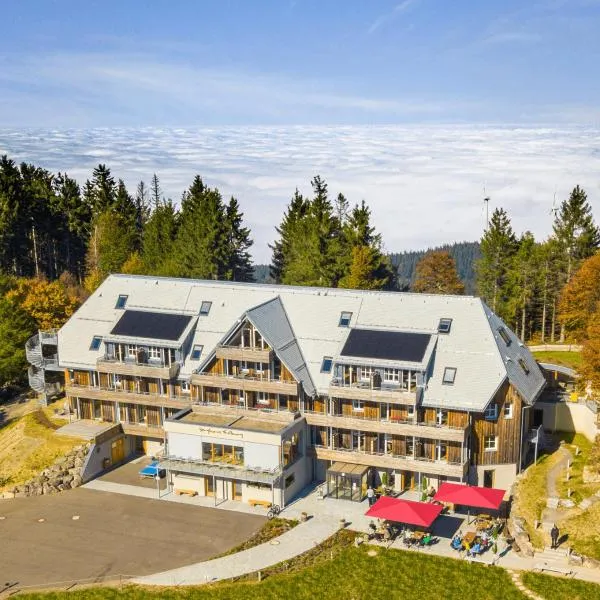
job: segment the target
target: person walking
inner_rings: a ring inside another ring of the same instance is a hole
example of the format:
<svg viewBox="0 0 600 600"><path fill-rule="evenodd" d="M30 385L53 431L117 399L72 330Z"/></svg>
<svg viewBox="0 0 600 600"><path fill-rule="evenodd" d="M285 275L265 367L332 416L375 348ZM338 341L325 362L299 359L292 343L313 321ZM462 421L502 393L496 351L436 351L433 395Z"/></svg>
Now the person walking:
<svg viewBox="0 0 600 600"><path fill-rule="evenodd" d="M550 532L552 545L551 546L552 549L558 548L559 530L556 524L554 523Z"/></svg>
<svg viewBox="0 0 600 600"><path fill-rule="evenodd" d="M370 486L369 486L366 493L369 505L370 506L372 506L375 502L376 498L375 497L375 493L372 487Z"/></svg>

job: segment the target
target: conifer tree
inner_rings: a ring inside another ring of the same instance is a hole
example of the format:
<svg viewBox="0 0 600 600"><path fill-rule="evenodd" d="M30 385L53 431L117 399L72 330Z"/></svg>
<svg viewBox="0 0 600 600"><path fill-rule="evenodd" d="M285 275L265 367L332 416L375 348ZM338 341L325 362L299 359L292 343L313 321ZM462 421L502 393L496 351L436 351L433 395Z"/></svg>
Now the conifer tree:
<svg viewBox="0 0 600 600"><path fill-rule="evenodd" d="M356 245L351 250L352 258L348 272L339 282L339 287L343 288L373 290L386 288L389 281L388 277L377 278L377 274L380 270L381 262L381 257L377 249L371 246L365 245Z"/></svg>
<svg viewBox="0 0 600 600"><path fill-rule="evenodd" d="M143 230L142 249L141 255L144 272L148 274L158 275L177 274L176 266L172 264L173 248L177 234L178 222L178 214L171 200L159 202L154 208Z"/></svg>
<svg viewBox="0 0 600 600"><path fill-rule="evenodd" d="M88 200L90 203L93 215L97 215L109 209L113 208L117 194L117 186L109 168L105 164L100 164L93 170L92 179L88 186L87 181L85 193L89 196Z"/></svg>
<svg viewBox="0 0 600 600"><path fill-rule="evenodd" d="M477 283L478 292L494 311L506 320L509 320L510 314L506 307L510 297L509 282L509 276L513 258L518 246L516 238L511 226L509 217L503 209L497 207L493 213L488 227L481 240L481 259L476 263Z"/></svg>
<svg viewBox="0 0 600 600"><path fill-rule="evenodd" d="M561 287L569 283L573 275L580 265L582 261L596 253L600 245L600 232L593 219L591 207L587 199L587 195L584 190L577 185L572 191L568 199L562 202L559 210L556 215L553 227L553 237L556 243L558 268L561 275ZM563 342L565 337L565 325L561 322L560 341Z"/></svg>
<svg viewBox="0 0 600 600"><path fill-rule="evenodd" d="M249 250L253 243L250 237L250 230L243 226L243 214L240 210L238 201L232 197L225 210L225 232L227 248L226 250L227 262L223 275L223 279L235 281L254 281L253 271L254 272Z"/></svg>
<svg viewBox="0 0 600 600"><path fill-rule="evenodd" d="M456 269L456 265L454 260L447 251L433 251L426 254L417 264L415 281L411 290L419 293L442 294L464 294L464 285L459 278Z"/></svg>

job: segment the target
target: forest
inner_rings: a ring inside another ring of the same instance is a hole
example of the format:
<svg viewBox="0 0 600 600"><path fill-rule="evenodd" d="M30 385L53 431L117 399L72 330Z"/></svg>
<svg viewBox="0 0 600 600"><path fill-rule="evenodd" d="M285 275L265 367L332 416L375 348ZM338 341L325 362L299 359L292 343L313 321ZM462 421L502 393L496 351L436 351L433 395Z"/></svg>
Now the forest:
<svg viewBox="0 0 600 600"><path fill-rule="evenodd" d="M535 240L531 232L514 233L508 213L502 208L495 209L479 242L461 242L419 252L384 253L382 238L372 223L370 208L364 199L353 204L341 193L331 195L325 180L317 175L311 181L312 193L305 196L295 189L275 231L270 265L252 265L252 236L237 198L226 198L196 175L177 203L164 195L156 173L148 185L141 180L132 194L105 164L98 165L82 185L61 171L57 173L3 156L0 160L0 332L4 343L0 351L0 386L23 381L25 370L24 342L38 329L60 327L86 297L95 290L107 275L114 272L235 281L253 281L300 285L447 294L478 294L526 341L584 341L597 337L600 355L600 319L590 317L600 309L600 235L585 191L577 185L555 212L552 232L546 240Z"/></svg>

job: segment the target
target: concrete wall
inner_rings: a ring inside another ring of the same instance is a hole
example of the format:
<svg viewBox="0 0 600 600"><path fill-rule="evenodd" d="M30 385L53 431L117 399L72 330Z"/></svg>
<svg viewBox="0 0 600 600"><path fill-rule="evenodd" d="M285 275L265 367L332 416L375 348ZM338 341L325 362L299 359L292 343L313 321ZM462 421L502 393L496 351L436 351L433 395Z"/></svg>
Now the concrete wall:
<svg viewBox="0 0 600 600"><path fill-rule="evenodd" d="M82 470L82 479L84 483L91 480L107 468L112 466L111 457L111 448L112 442L120 438L125 438L125 458L132 453L131 442L122 434L118 434L113 437L106 439L100 443L93 444L90 449L88 456Z"/></svg>
<svg viewBox="0 0 600 600"><path fill-rule="evenodd" d="M557 402L551 403L539 402L535 404L535 409L543 410L543 429L550 432L560 431L565 432L581 433L587 437L590 441L594 441L599 432L596 423L597 419L597 415L584 404L565 402Z"/></svg>
<svg viewBox="0 0 600 600"><path fill-rule="evenodd" d="M504 490L509 489L514 482L517 474L517 464L501 464L499 465L489 465L474 467L470 467L469 474L468 473L470 485L484 486L484 472L487 470L494 470L494 476L493 487Z"/></svg>
<svg viewBox="0 0 600 600"><path fill-rule="evenodd" d="M310 483L312 479L312 461L305 456L299 459L289 468L284 471L283 481L284 491L284 497L286 505L290 503L300 491ZM294 476L294 481L289 487L285 487L285 479L293 474Z"/></svg>

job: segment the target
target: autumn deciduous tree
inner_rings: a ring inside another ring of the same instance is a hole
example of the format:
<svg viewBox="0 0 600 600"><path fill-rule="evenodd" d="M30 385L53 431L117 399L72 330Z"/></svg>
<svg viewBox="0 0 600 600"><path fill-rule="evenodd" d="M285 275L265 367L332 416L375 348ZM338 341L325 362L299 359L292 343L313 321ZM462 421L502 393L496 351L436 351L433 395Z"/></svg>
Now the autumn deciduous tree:
<svg viewBox="0 0 600 600"><path fill-rule="evenodd" d="M412 289L415 292L437 294L464 294L464 285L459 278L457 273L454 259L445 251L435 251L427 254L420 260L416 267L416 277Z"/></svg>
<svg viewBox="0 0 600 600"><path fill-rule="evenodd" d="M579 373L585 383L590 382L593 390L597 393L600 391L600 306L596 311L590 315L589 322L586 331L586 339L583 345L582 354L582 363L579 369Z"/></svg>
<svg viewBox="0 0 600 600"><path fill-rule="evenodd" d="M583 262L578 270L562 290L559 305L559 320L565 325L566 331L570 333L574 339L581 340L585 338L590 321L600 306L600 254L596 254Z"/></svg>
<svg viewBox="0 0 600 600"><path fill-rule="evenodd" d="M19 306L35 323L38 329L47 330L61 327L75 311L78 305L78 299L68 294L64 285L59 281L49 282L43 279L32 278L30 279L20 279L15 282L14 287L6 293L5 298L8 302L12 302Z"/></svg>
<svg viewBox="0 0 600 600"><path fill-rule="evenodd" d="M372 290L385 288L388 282L388 277L377 278L376 275L381 258L377 250L369 246L356 246L352 248L352 259L348 274L341 279L339 283L339 287L353 289L359 289Z"/></svg>

